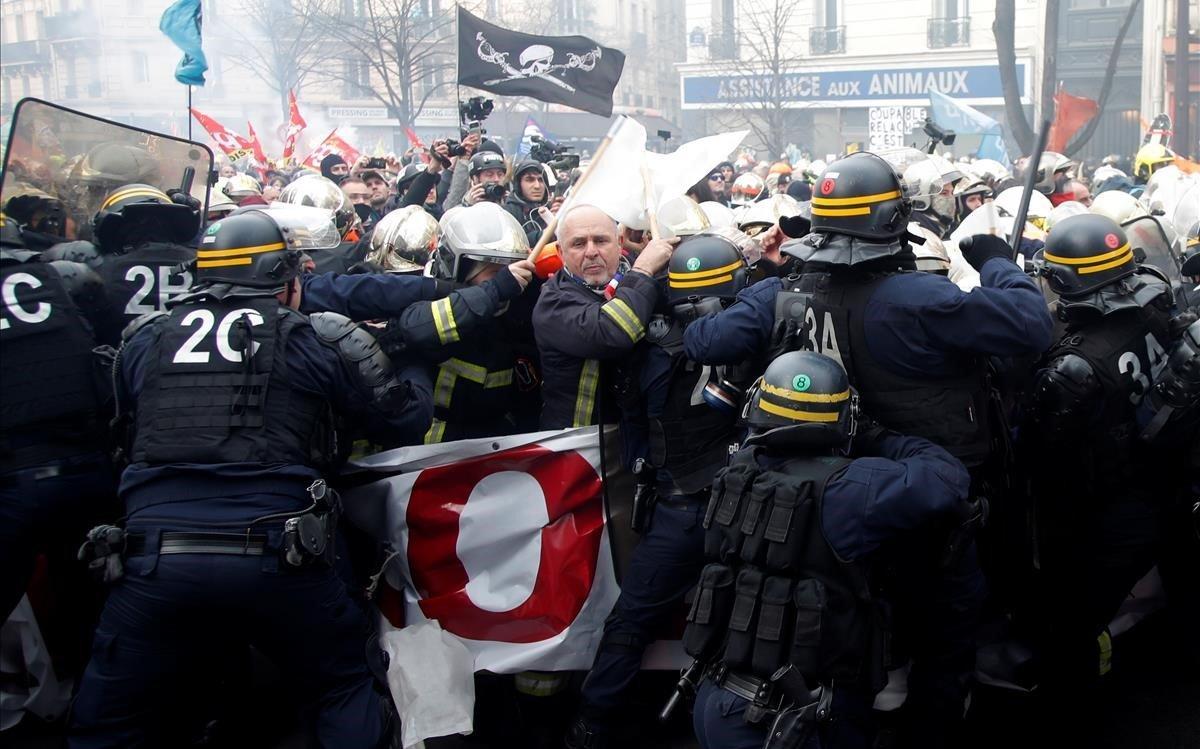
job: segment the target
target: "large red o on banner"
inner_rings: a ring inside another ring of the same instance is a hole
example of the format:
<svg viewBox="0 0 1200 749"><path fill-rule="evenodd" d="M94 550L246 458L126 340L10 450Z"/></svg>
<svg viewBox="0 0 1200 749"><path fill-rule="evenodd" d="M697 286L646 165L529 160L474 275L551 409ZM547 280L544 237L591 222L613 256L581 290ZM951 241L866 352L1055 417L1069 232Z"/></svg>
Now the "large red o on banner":
<svg viewBox="0 0 1200 749"><path fill-rule="evenodd" d="M422 471L412 486L407 512L409 568L424 616L438 620L445 630L468 639L517 643L539 642L560 634L574 621L590 594L598 559L604 523L601 480L593 466L577 451L555 452L534 444ZM470 577L456 553L460 519L473 489L487 476L508 470L528 474L538 483L545 498L548 522L541 530L541 552L537 576L529 597L515 608L501 612L483 610L471 601L465 589Z"/></svg>

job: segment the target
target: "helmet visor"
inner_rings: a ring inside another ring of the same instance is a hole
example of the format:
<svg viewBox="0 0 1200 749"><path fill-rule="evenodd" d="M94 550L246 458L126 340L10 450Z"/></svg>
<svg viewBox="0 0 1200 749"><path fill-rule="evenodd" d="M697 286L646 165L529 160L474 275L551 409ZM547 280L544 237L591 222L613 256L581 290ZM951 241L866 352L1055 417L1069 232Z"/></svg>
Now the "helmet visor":
<svg viewBox="0 0 1200 749"><path fill-rule="evenodd" d="M1176 281L1180 279L1179 262L1165 233L1163 228L1153 216L1144 216L1122 226L1132 247L1141 249L1145 254L1144 264L1151 265L1161 271L1171 280Z"/></svg>
<svg viewBox="0 0 1200 749"><path fill-rule="evenodd" d="M281 203L276 202L265 208L254 207L272 218L280 228L289 249L303 251L333 249L341 243L341 236L334 222L333 213L327 209Z"/></svg>

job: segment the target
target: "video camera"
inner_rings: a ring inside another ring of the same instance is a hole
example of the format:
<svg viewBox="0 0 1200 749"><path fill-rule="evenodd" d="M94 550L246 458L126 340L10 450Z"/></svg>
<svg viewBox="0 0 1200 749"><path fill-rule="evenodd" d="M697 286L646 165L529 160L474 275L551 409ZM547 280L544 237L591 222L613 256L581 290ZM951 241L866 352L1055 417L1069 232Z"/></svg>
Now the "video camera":
<svg viewBox="0 0 1200 749"><path fill-rule="evenodd" d="M460 121L467 133L473 132L486 133L482 126L483 121L489 117L494 108L494 101L480 96L475 96L464 102L459 102Z"/></svg>
<svg viewBox="0 0 1200 749"><path fill-rule="evenodd" d="M580 154L570 153L573 147L561 144L533 134L530 138L532 145L529 155L534 159L549 166L557 171L565 171L578 168L580 161Z"/></svg>
<svg viewBox="0 0 1200 749"><path fill-rule="evenodd" d="M923 132L931 139L926 145L926 153L933 153L935 149L939 144L943 143L948 146L952 146L956 139L956 133L951 130L944 130L927 117L923 125Z"/></svg>

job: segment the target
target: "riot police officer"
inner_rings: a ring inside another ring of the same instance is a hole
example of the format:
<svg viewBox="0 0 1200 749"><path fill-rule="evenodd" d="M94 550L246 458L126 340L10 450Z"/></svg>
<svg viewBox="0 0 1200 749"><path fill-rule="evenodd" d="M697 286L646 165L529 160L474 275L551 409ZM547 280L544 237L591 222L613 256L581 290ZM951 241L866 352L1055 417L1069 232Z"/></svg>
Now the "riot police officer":
<svg viewBox="0 0 1200 749"><path fill-rule="evenodd" d="M872 153L856 153L836 162L815 185L812 209L812 233L782 249L804 261L803 276L761 281L740 294L737 303L722 312L700 319L685 332L685 349L690 358L709 364L731 364L765 352L805 348L826 354L843 365L867 412L887 428L928 439L943 447L980 475L1003 429L989 430L991 405L985 357L1037 356L1049 346L1053 324L1037 285L1013 262L1010 248L998 237L980 235L965 243L964 256L981 275L981 287L965 293L945 276L916 272L906 232L912 206L892 165ZM955 627L955 608L979 606L984 591L972 548L958 558L956 570L941 570L936 552L941 542L931 537L924 563L932 583L925 587L927 626L913 628L911 647L923 665L911 673L905 723L931 747L946 739L929 735L924 727L948 727L961 716L974 661L973 634Z"/></svg>
<svg viewBox="0 0 1200 749"><path fill-rule="evenodd" d="M112 306L112 314L122 327L144 314L165 310L169 300L186 292L192 284L191 272L186 266L195 258L195 248L186 244L195 238L201 226L199 209L175 202L162 190L146 184L130 184L118 188L105 197L92 221L93 238L103 259L96 270L104 280Z"/></svg>
<svg viewBox="0 0 1200 749"><path fill-rule="evenodd" d="M870 706L887 679L888 637L900 619L909 615L887 580L886 559L906 553L916 531L932 525L954 524L973 511L968 502L969 477L962 463L928 440L896 434L860 419L855 395L842 368L830 358L811 352L788 352L775 359L752 389L747 414L750 435L716 478L704 520L706 554L711 562L702 572L684 636L685 649L698 660L686 678L706 673L693 710L696 735L704 749L808 749L815 746L854 749L871 747L876 729ZM971 628L970 612L960 612L960 626Z"/></svg>
<svg viewBox="0 0 1200 749"><path fill-rule="evenodd" d="M442 239L434 257L433 273L443 280L463 285L440 300L414 303L389 323L405 349L436 362L433 421L425 438L426 443L534 431L540 403L535 347L531 329L532 302L520 304L522 295L534 278L525 233L515 219L496 203L482 202L468 207L456 207L447 212L441 222Z"/></svg>
<svg viewBox="0 0 1200 749"><path fill-rule="evenodd" d="M0 283L5 291L0 304L0 619L6 619L26 591L38 552L46 551L52 581L63 607L60 622L43 622L57 632L69 631L77 650L63 660L73 667L84 652L96 609L73 556L78 538L91 524L115 508L116 477L109 460L105 439L106 411L105 384L97 376L91 353L96 344L93 322L103 317L106 306L102 281L86 265L65 261L43 262L38 254L23 249L17 227L0 213Z"/></svg>
<svg viewBox="0 0 1200 749"><path fill-rule="evenodd" d="M301 258L308 236L269 211L251 211L224 219L197 250L196 287L165 312L142 318L128 329L114 369L119 405L132 410L133 432L121 491L128 526L94 530L84 551L113 583L73 712L71 746L170 745L163 709L171 699L170 678L204 662L210 648L249 641L277 664L296 691L322 745L375 747L388 741L386 698L378 694L365 658L368 623L332 567L337 503L320 478L336 459L331 420L334 413L389 432L396 441L414 443L428 426L432 408L429 382L423 371L410 366L398 374L370 336L342 316L299 314Z"/></svg>
<svg viewBox="0 0 1200 749"><path fill-rule="evenodd" d="M1057 223L1048 237L1041 270L1058 297L1058 313L1065 323L1064 335L1047 353L1030 393L1019 441L1031 476L1040 560L1037 588L1026 623L1033 631L1046 689L1062 699L1056 704L1081 707L1087 690L1110 666L1112 644L1106 626L1131 588L1157 561L1169 480L1183 464L1170 458L1176 452L1139 440L1138 405L1147 398L1169 362L1172 310L1171 287L1160 274L1138 264L1124 230L1103 215L1077 215Z"/></svg>
<svg viewBox="0 0 1200 749"><path fill-rule="evenodd" d="M580 713L568 732L567 747L599 747L609 740L625 693L639 670L646 647L695 583L703 561L701 515L714 472L723 465L731 441L745 383L739 367L706 367L688 360L683 353L683 332L702 313L729 304L747 283L749 272L742 250L752 240L732 228L707 230L682 240L668 265L668 311L656 313L648 322L646 338L622 367L618 398L623 412L621 427L626 462L639 480L632 510L634 529L642 534L630 561L620 595L608 619L594 663L582 687Z"/></svg>

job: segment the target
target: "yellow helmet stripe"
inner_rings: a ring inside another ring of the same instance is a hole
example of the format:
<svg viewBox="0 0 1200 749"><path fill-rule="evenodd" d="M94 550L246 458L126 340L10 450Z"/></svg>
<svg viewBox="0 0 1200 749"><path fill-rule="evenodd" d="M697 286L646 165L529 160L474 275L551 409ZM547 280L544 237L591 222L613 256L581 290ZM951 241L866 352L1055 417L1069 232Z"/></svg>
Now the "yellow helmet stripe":
<svg viewBox="0 0 1200 749"><path fill-rule="evenodd" d="M139 187L119 191L108 197L101 206L102 210L110 207L117 202L132 197L138 197L142 196L155 198L167 202L171 202L169 197L161 191L151 188Z"/></svg>
<svg viewBox="0 0 1200 749"><path fill-rule="evenodd" d="M248 247L217 250L207 250L201 249L197 251L197 257L203 259L209 259L242 255L259 254L267 252L282 250L286 248L285 243L281 242L272 244Z"/></svg>
<svg viewBox="0 0 1200 749"><path fill-rule="evenodd" d="M777 405L760 398L757 406L768 413L799 421L820 422L836 422L839 417L839 411L823 412L816 412L800 410Z"/></svg>
<svg viewBox="0 0 1200 749"><path fill-rule="evenodd" d="M682 289L704 287L728 282L732 282L733 278L732 274L722 276L713 278L708 278L696 281L680 281L672 277L669 281L670 288Z"/></svg>
<svg viewBox="0 0 1200 749"><path fill-rule="evenodd" d="M887 192L855 197L841 198L825 198L818 196L813 196L812 203L815 206L819 206L830 207L856 205L874 203L900 198L902 193L898 190Z"/></svg>
<svg viewBox="0 0 1200 749"><path fill-rule="evenodd" d="M1113 259L1130 251L1130 245L1127 243L1117 249L1105 254L1093 257L1085 258L1068 258L1055 255L1048 253L1043 254L1044 259L1048 261L1066 265L1086 265L1104 262Z"/></svg>
<svg viewBox="0 0 1200 749"><path fill-rule="evenodd" d="M253 262L251 258L236 258L224 260L197 260L197 268L210 268L249 265Z"/></svg>
<svg viewBox="0 0 1200 749"><path fill-rule="evenodd" d="M690 280L695 280L703 278L707 276L716 276L731 273L744 265L743 260L739 260L718 268L706 270L685 272L669 272L669 279Z"/></svg>
<svg viewBox="0 0 1200 749"><path fill-rule="evenodd" d="M1127 262L1131 262L1133 259L1132 249L1126 253L1126 254L1111 261L1100 265L1077 268L1077 273L1082 274L1087 274L1099 272L1117 267Z"/></svg>
<svg viewBox="0 0 1200 749"><path fill-rule="evenodd" d="M812 207L812 215L821 216L830 216L834 217L843 216L852 216L869 215L872 210L868 207L833 209L820 208L814 204Z"/></svg>
<svg viewBox="0 0 1200 749"><path fill-rule="evenodd" d="M799 402L820 403L839 403L848 400L850 396L849 390L833 394L797 392L774 386L765 382L761 385L763 391L772 395Z"/></svg>

